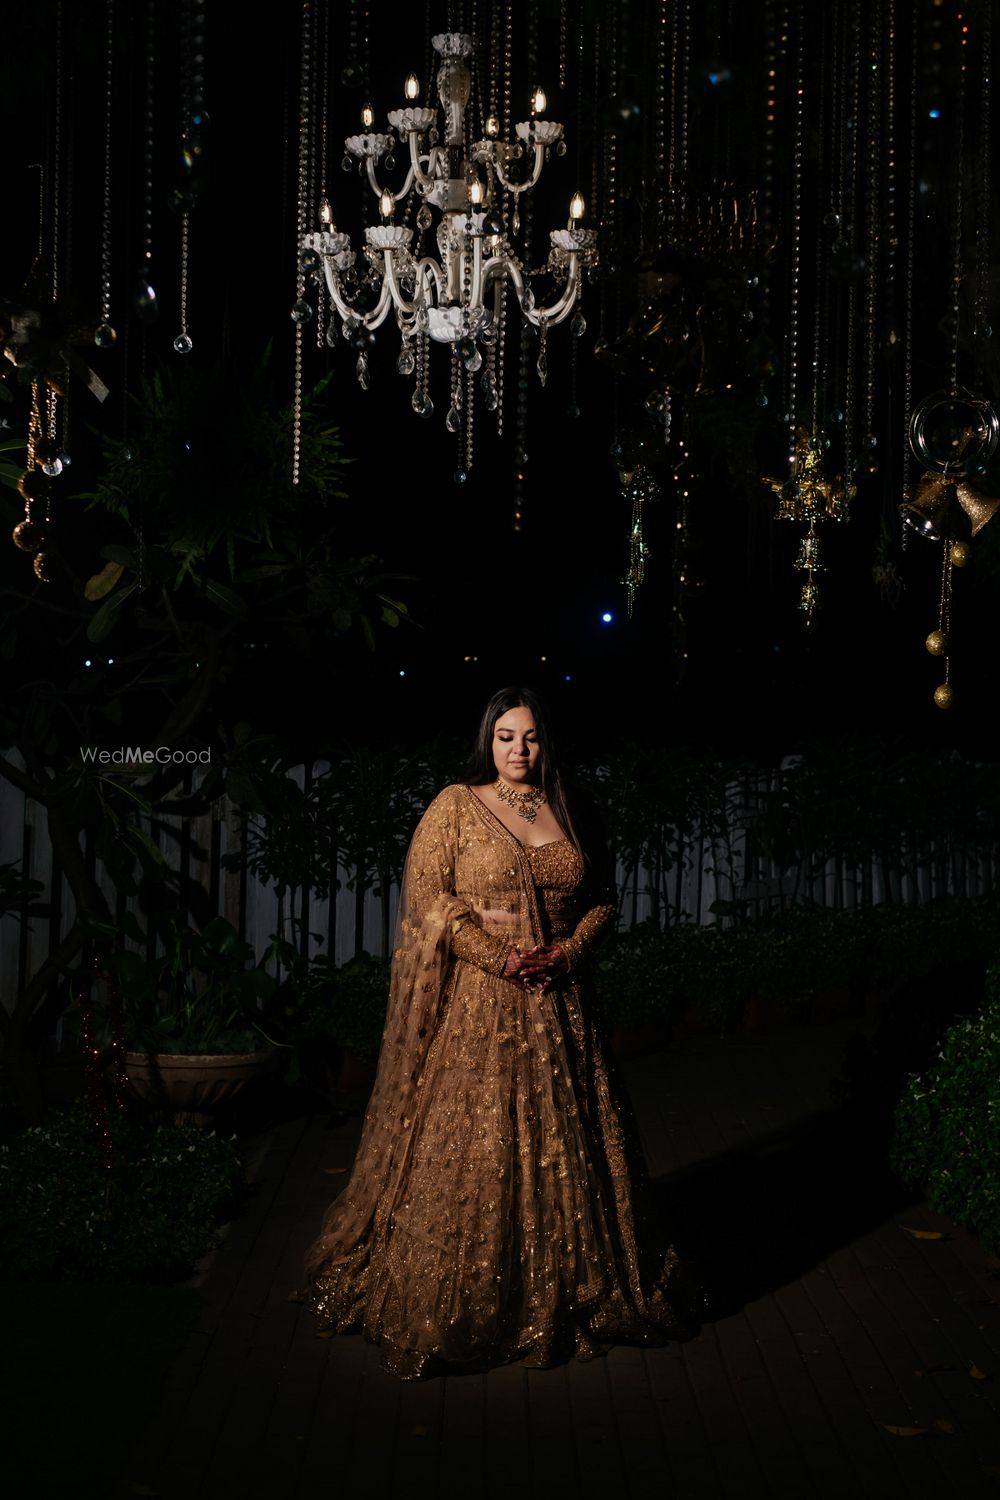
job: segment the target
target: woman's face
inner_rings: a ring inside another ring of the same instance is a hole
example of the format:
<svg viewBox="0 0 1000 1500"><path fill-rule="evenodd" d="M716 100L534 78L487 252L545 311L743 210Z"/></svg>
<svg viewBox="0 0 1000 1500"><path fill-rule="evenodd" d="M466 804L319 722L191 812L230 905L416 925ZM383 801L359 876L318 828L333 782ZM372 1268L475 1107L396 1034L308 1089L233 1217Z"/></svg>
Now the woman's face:
<svg viewBox="0 0 1000 1500"><path fill-rule="evenodd" d="M536 736L534 720L530 710L525 707L515 707L498 718L494 727L492 746L494 762L498 773L504 780L514 785L537 782L540 772L540 747Z"/></svg>

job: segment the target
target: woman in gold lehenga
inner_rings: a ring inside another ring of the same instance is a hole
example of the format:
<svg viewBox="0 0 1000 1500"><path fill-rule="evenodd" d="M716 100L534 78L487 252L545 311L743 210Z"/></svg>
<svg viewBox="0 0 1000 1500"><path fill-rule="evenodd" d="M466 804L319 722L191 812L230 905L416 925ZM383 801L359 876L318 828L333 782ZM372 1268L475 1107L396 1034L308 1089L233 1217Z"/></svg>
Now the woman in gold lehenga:
<svg viewBox="0 0 1000 1500"><path fill-rule="evenodd" d="M624 1110L587 1008L583 974L589 949L614 921L613 893L575 825L539 706L531 692L513 687L494 696L485 711L468 782L447 787L431 803L412 838L401 887L388 1012L374 1087L350 1181L326 1213L322 1231L306 1257L307 1286L300 1295L330 1331L361 1331L380 1346L383 1367L405 1380L513 1362L544 1367L570 1355L586 1361L618 1342L658 1344L695 1333L703 1303L671 1246L647 1274L642 1228L632 1199L645 1170L623 1127Z"/></svg>

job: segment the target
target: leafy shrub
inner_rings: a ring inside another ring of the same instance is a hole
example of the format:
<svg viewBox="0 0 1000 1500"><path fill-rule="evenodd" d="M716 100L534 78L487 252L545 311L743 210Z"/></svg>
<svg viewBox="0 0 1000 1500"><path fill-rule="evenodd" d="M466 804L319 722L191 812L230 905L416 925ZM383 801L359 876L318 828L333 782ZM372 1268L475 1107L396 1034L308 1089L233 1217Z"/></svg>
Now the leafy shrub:
<svg viewBox="0 0 1000 1500"><path fill-rule="evenodd" d="M962 1019L947 1030L935 1064L922 1074L913 1074L896 1108L890 1159L894 1168L907 1185L924 1187L930 1206L974 1228L989 1251L1000 1251L1000 962L989 970L987 1003L976 1016Z"/></svg>
<svg viewBox="0 0 1000 1500"><path fill-rule="evenodd" d="M156 1279L187 1273L214 1243L220 1217L234 1202L243 1176L233 1143L191 1127L173 1126L158 1130L120 1114L112 1121L113 1155L109 1173L90 1111L81 1105L51 1123L30 1129L0 1147L0 1272L7 1274L48 1273L96 1278Z"/></svg>

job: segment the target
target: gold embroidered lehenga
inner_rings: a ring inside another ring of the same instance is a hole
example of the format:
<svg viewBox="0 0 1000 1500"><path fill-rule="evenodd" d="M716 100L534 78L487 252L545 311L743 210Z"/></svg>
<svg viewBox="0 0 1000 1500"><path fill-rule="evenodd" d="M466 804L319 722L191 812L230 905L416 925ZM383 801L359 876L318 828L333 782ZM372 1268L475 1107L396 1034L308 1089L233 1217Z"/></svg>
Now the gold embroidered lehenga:
<svg viewBox="0 0 1000 1500"><path fill-rule="evenodd" d="M299 1295L331 1331L360 1331L381 1346L381 1364L400 1379L416 1379L455 1369L484 1369L517 1359L541 1367L568 1355L587 1360L617 1342L656 1344L693 1335L704 1303L671 1246L647 1277L632 1196L636 1173L643 1170L626 1138L622 1111L601 1046L581 1001L578 971L589 947L614 919L613 905L587 903L582 860L565 839L531 848L519 842L466 785L452 785L436 796L413 836L401 889L389 1004L377 1073L351 1178L326 1213L323 1230L306 1257L307 1287ZM558 940L567 952L571 970L543 997L499 976L511 947Z"/></svg>

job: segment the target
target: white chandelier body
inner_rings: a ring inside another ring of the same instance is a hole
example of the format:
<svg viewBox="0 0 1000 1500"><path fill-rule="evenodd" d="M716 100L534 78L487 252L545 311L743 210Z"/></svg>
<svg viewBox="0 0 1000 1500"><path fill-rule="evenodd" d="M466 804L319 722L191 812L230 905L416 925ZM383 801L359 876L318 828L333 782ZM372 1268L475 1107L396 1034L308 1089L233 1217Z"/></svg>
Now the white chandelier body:
<svg viewBox="0 0 1000 1500"><path fill-rule="evenodd" d="M321 229L302 236L300 268L322 282L342 323L342 335L358 351L357 372L361 386L368 388L368 350L378 329L393 312L402 338L397 368L402 375L417 374L412 406L423 417L434 411L428 390L428 344L449 345L452 355L451 405L445 422L450 431L468 430L467 468L472 460L471 419L476 374L488 410L497 411L500 401L495 354L504 326L508 286L512 288L524 318L539 330L538 374L543 383L547 375L546 330L567 320L579 301L583 268L597 264L596 232L579 226L585 207L579 192L572 198L568 227L551 232L549 258L542 269L555 277L557 295L549 305L537 306L526 268L512 248L504 217L515 236L520 230L520 199L538 183L549 148L562 145L563 125L535 117L546 105L541 89L536 92L531 120L515 124L516 143L501 142L495 117L489 117L482 140L466 143L466 109L470 98L472 38L464 33L445 33L431 38L439 58L437 83L444 120L443 141L437 134L438 111L411 103L387 114L391 133L373 132L374 115L368 105L363 112L364 132L346 138L347 159L355 158L379 204L382 223L365 229L364 272L360 278L348 235L337 231L328 201L320 206ZM432 207L441 213L436 233L438 256L413 254L414 229L394 222L395 209L414 189L418 198L417 229L430 229ZM409 166L403 185L396 193L379 182L379 165L390 156L397 139L408 148ZM292 311L296 321L305 321L313 310L300 300ZM415 100L419 88L412 73L405 84L409 101ZM571 327L576 335L586 328L578 309ZM526 171L511 173L511 162L526 159Z"/></svg>

